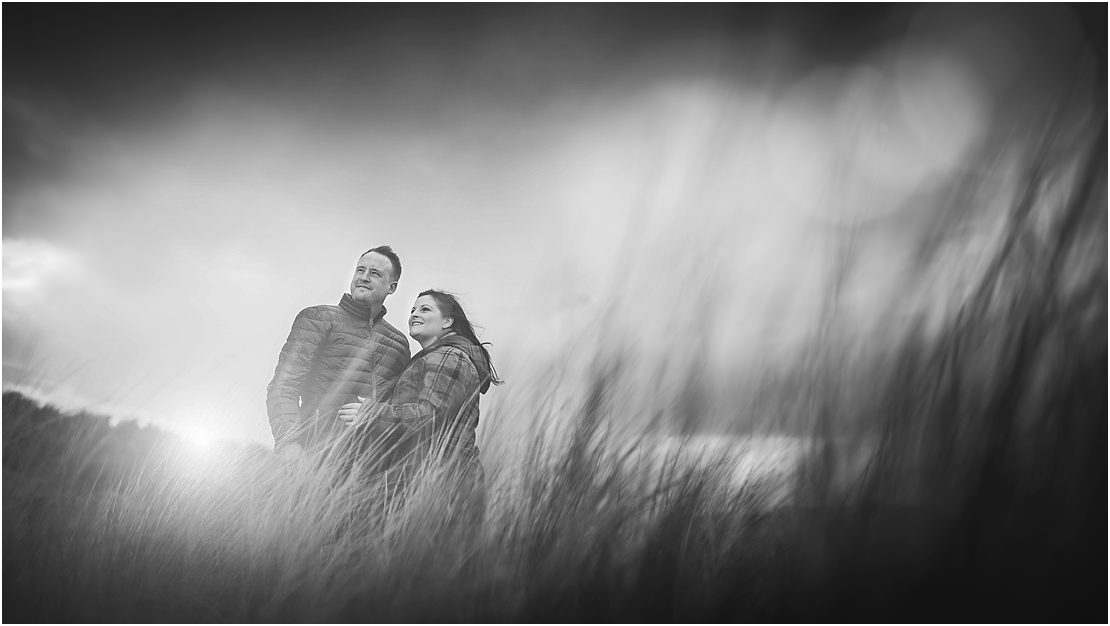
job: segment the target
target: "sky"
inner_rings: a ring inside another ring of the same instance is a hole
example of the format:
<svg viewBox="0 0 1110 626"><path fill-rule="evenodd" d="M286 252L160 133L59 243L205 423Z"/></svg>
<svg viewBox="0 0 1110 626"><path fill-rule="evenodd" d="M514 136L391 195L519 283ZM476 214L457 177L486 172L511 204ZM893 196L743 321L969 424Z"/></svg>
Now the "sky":
<svg viewBox="0 0 1110 626"><path fill-rule="evenodd" d="M187 5L97 6L6 5L3 88L3 382L70 406L84 406L189 432L269 443L264 392L295 313L308 306L338 303L360 253L375 245L392 244L405 266L398 290L386 302L388 320L401 329L417 292L433 286L459 294L507 380L594 338L635 346L647 363L706 355L719 371L791 353L811 331L835 278L836 253L849 236L857 251L842 302L850 328L869 333L893 310L906 315L942 306L951 282L932 283L919 273L925 240L970 224L951 252L958 272L973 267L977 238L989 238L1018 170L1001 149L1053 102L1070 108L1089 99L1106 47L1087 19L1100 11L1029 7L878 7L341 5L328 7ZM996 199L957 216L946 199L970 176Z"/></svg>

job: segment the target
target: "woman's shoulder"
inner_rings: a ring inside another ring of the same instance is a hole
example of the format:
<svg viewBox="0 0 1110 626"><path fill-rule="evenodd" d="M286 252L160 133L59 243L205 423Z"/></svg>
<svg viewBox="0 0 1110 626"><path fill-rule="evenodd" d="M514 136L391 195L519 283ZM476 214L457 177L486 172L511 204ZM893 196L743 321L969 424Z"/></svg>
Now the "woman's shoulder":
<svg viewBox="0 0 1110 626"><path fill-rule="evenodd" d="M427 359L442 359L458 357L465 357L466 353L461 347L447 343L439 343L421 351L420 357Z"/></svg>
<svg viewBox="0 0 1110 626"><path fill-rule="evenodd" d="M463 346L445 342L432 346L417 357L418 358L428 364L434 363L441 364L447 364L458 363L464 366L468 365L473 368L472 358L467 349Z"/></svg>

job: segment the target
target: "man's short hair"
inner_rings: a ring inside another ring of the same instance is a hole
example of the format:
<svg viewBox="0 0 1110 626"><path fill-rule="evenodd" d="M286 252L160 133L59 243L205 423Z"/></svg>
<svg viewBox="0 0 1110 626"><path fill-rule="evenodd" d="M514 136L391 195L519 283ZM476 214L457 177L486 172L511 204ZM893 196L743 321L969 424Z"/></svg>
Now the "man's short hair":
<svg viewBox="0 0 1110 626"><path fill-rule="evenodd" d="M380 254L386 257L390 260L394 274L393 281L399 281L402 269L399 257L389 245L375 247L370 249L360 255L360 259L367 254L372 252Z"/></svg>

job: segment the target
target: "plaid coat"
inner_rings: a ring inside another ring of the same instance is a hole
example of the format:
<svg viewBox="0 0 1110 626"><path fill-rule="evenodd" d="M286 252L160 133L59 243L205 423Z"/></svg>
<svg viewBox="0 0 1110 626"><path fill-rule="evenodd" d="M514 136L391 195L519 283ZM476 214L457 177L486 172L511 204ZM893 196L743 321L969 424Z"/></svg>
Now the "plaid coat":
<svg viewBox="0 0 1110 626"><path fill-rule="evenodd" d="M491 367L479 347L457 333L449 333L434 344L418 352L398 378L390 402L366 401L360 409L359 420L367 423L362 428L374 455L379 455L382 465L389 466L403 460L414 464L427 451L440 451L468 464L479 462L475 431L479 420L479 396L488 390L491 380Z"/></svg>
<svg viewBox="0 0 1110 626"><path fill-rule="evenodd" d="M409 345L406 337L384 319L385 307L371 321L369 309L354 301L350 294L344 294L338 305L324 305L306 308L297 315L288 338L280 352L274 375L267 389L267 411L277 449L293 441L309 447L325 443L342 430L336 416L339 406L358 402L358 396L381 399L390 397L396 378L409 362Z"/></svg>

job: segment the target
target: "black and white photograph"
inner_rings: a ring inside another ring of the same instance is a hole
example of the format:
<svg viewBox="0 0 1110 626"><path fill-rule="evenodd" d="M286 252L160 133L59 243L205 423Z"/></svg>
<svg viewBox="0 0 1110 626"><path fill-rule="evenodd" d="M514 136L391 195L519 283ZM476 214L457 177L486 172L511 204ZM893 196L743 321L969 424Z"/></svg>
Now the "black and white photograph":
<svg viewBox="0 0 1110 626"><path fill-rule="evenodd" d="M3 6L2 380L3 384L3 621L13 623L1105 623L1107 516L1107 4L387 3L12 3Z"/></svg>

